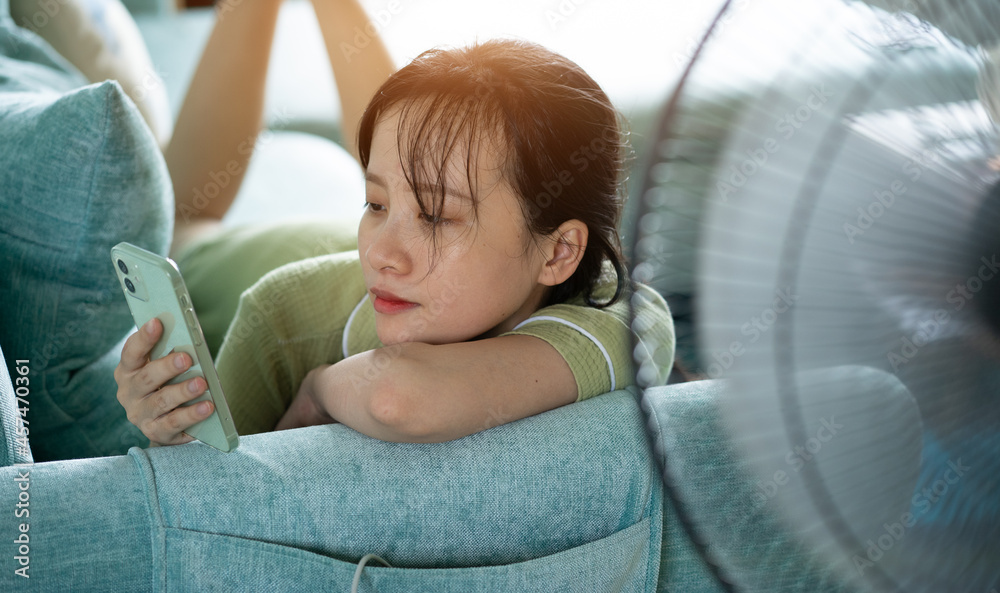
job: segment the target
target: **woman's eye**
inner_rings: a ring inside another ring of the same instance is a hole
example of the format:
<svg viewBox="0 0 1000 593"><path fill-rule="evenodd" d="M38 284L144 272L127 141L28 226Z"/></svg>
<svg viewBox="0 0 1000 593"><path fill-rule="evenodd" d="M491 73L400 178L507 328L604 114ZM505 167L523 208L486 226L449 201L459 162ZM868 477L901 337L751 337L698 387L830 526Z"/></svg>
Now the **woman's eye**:
<svg viewBox="0 0 1000 593"><path fill-rule="evenodd" d="M419 216L422 221L428 224L433 225L438 225L447 223L448 219L426 213L421 213Z"/></svg>
<svg viewBox="0 0 1000 593"><path fill-rule="evenodd" d="M384 206L378 203L370 202L366 200L364 206L365 209L374 212L380 212L384 210Z"/></svg>

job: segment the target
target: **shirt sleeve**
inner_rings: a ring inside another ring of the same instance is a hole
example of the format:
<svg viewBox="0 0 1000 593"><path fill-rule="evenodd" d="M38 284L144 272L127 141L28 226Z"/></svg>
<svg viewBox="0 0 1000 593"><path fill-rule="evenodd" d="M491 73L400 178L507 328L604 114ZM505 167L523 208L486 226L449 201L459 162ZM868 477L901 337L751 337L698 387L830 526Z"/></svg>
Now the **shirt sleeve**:
<svg viewBox="0 0 1000 593"><path fill-rule="evenodd" d="M241 295L234 320L227 332L218 356L217 371L238 432L242 435L270 431L288 408L306 374L314 368L341 360L343 331L351 311L364 294L363 278L356 252L307 259L281 267L266 275Z"/></svg>
<svg viewBox="0 0 1000 593"><path fill-rule="evenodd" d="M542 308L505 335L530 335L546 341L560 353L569 366L576 380L578 391L578 401L635 384L636 378L632 344L633 335L637 341L636 351L645 374L643 385L665 384L673 361L675 344L673 325L668 306L662 297L652 289L639 285L636 289L608 307L598 308L586 305L582 299ZM635 322L630 324L629 301L636 307Z"/></svg>
<svg viewBox="0 0 1000 593"><path fill-rule="evenodd" d="M253 434L272 430L277 421L287 407L280 386L290 380L286 372L281 377L280 369L287 368L276 348L275 333L258 296L250 287L240 298L235 317L224 339L217 361L217 371L237 432L241 435Z"/></svg>
<svg viewBox="0 0 1000 593"><path fill-rule="evenodd" d="M356 228L339 222L286 222L281 223L239 226L208 234L184 248L175 258L189 292L203 330L206 342L213 357L218 353L227 330L234 319L242 293L269 272L287 264L330 253L348 252L356 249Z"/></svg>

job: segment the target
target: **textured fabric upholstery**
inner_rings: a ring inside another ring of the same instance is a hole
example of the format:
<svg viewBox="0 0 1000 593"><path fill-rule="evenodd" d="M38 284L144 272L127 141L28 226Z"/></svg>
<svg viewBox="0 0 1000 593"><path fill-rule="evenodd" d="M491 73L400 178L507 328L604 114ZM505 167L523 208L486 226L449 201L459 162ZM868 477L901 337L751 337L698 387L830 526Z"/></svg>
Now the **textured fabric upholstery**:
<svg viewBox="0 0 1000 593"><path fill-rule="evenodd" d="M117 388L112 373L118 361L122 341L134 326L111 263L109 249L123 239L165 254L172 231L172 194L166 168L156 143L139 114L115 81L81 87L86 82L39 38L5 20L0 22L0 159L0 309L0 339L8 358L30 360L34 401L28 414L36 460L116 454L147 441L130 425L114 396Z"/></svg>
<svg viewBox="0 0 1000 593"><path fill-rule="evenodd" d="M196 590L349 591L356 564L366 553L378 554L393 567L372 563L364 567L360 590L439 591L500 590L533 591L654 591L662 538L662 488L643 431L642 415L632 393L621 390L450 442L430 445L382 442L337 424L245 437L236 451L227 455L201 444L130 451L127 456L64 461L0 468L0 499L16 500L18 486L14 478L30 469L31 579L24 579L10 570L0 573L0 589L98 591ZM18 520L8 513L0 524L5 533L15 533Z"/></svg>

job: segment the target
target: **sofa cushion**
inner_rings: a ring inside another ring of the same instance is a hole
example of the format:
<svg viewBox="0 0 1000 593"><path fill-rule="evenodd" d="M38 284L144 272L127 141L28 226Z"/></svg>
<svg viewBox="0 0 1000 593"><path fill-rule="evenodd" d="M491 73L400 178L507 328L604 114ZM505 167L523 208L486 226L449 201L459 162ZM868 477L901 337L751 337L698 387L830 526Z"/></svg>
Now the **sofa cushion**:
<svg viewBox="0 0 1000 593"><path fill-rule="evenodd" d="M391 568L371 561L362 570L359 591L598 591L647 592L655 589L662 533L662 486L642 428L642 415L631 392L619 391L562 407L449 442L433 444L392 443L371 438L339 424L246 436L236 451L225 454L199 443L131 451L125 456L36 464L30 472L32 508L45 509L31 526L31 564L41 577L26 583L11 570L0 573L0 591L34 585L41 590L199 591L204 590L288 591L350 591L357 563L371 552L391 563ZM16 468L0 468L0 500L17 498Z"/></svg>
<svg viewBox="0 0 1000 593"><path fill-rule="evenodd" d="M167 170L156 143L135 106L115 81L80 87L86 81L36 36L5 20L0 23L0 213L0 341L9 360L30 360L34 402L29 411L32 450L37 460L120 453L147 440L127 420L114 395L117 389L113 376L123 339L134 326L111 263L109 249L122 240L165 254L172 231L172 194Z"/></svg>
<svg viewBox="0 0 1000 593"><path fill-rule="evenodd" d="M144 118L161 144L165 144L172 124L165 86L159 75L154 69L145 44L133 19L119 0L4 0L10 4L10 14L16 24L37 34L77 68L90 82L99 82L110 79L119 81L126 93L138 107Z"/></svg>

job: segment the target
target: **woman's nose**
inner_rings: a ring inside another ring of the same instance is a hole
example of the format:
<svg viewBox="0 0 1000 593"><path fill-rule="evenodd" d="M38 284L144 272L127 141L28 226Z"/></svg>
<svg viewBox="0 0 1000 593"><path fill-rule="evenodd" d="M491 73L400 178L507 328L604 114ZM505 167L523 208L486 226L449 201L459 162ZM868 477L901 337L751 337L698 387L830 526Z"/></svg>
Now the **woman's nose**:
<svg viewBox="0 0 1000 593"><path fill-rule="evenodd" d="M371 229L372 235L365 254L371 267L377 271L388 271L406 275L411 269L411 255L407 246L407 239L408 233L402 217L391 213Z"/></svg>

